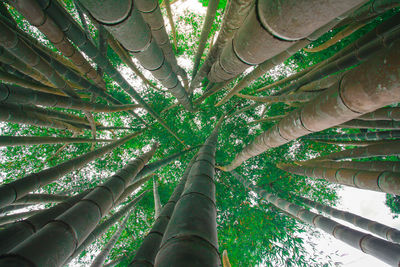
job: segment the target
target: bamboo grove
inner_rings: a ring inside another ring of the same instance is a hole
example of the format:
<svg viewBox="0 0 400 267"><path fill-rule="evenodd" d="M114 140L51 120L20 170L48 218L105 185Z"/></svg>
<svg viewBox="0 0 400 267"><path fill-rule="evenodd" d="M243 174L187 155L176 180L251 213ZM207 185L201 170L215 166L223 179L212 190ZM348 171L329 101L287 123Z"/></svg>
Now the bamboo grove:
<svg viewBox="0 0 400 267"><path fill-rule="evenodd" d="M334 266L329 256L307 248L305 236L315 239L320 231L392 266L400 266L400 230L373 219L337 208L338 190L349 187L368 193L375 190L389 199L400 198L400 2L396 0L207 0L119 0L9 0L0 2L0 174L0 266L323 266ZM192 5L205 12L195 12Z"/></svg>

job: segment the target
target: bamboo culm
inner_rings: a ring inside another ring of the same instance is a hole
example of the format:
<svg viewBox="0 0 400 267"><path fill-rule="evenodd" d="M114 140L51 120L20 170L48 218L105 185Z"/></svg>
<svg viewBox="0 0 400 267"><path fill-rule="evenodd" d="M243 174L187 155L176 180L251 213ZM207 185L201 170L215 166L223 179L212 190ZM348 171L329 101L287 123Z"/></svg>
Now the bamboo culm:
<svg viewBox="0 0 400 267"><path fill-rule="evenodd" d="M100 185L96 187L87 195L72 207L52 221L46 224L43 228L5 255L0 260L0 264L12 264L22 266L31 265L46 266L48 265L59 266L72 255L77 246L81 244L95 228L98 223L108 212L115 204L115 200L120 196L126 187L144 165L154 154L158 144L154 144L150 151L131 161L116 173ZM66 224L71 231L65 231Z"/></svg>
<svg viewBox="0 0 400 267"><path fill-rule="evenodd" d="M363 252L373 256L389 265L396 266L400 265L400 245L387 241L359 231L340 224L335 221L307 210L302 207L280 198L273 194L269 193L248 181L235 172L231 172L236 179L243 184L244 187L257 193L260 198L262 198L273 205L280 210L288 213L298 219L302 221L318 228L349 245Z"/></svg>
<svg viewBox="0 0 400 267"><path fill-rule="evenodd" d="M80 168L95 159L111 151L115 148L125 143L140 134L142 132L138 132L126 136L110 144L80 156L39 172L31 174L6 184L0 185L0 208L10 204L23 197L29 193L40 188L45 185L53 182L67 173Z"/></svg>
<svg viewBox="0 0 400 267"><path fill-rule="evenodd" d="M71 16L55 1L50 1L50 3L46 0L38 0L38 2L45 11L65 33L68 38L90 58L97 64L102 67L103 71L113 78L121 87L124 90L130 95L145 109L169 132L181 143L183 142L170 128L162 119L141 97L129 84L117 70L113 66L109 60L101 54L91 41L89 40L84 32Z"/></svg>
<svg viewBox="0 0 400 267"><path fill-rule="evenodd" d="M160 216L158 216L149 232L144 239L142 243L136 253L131 263L130 262L130 267L140 267L144 265L154 266L154 262L155 258L160 246L164 233L169 222L176 204L180 197L185 187L186 182L190 171L196 159L197 155L195 155L188 164L182 177L178 184L175 188L167 203L164 206L161 211Z"/></svg>
<svg viewBox="0 0 400 267"><path fill-rule="evenodd" d="M49 144L72 143L94 143L107 142L111 142L114 140L102 139L91 139L83 138L61 137L57 137L35 136L0 136L0 146L17 146L26 145Z"/></svg>
<svg viewBox="0 0 400 267"><path fill-rule="evenodd" d="M390 104L400 101L400 77L397 70L400 66L400 41L396 41L389 49L381 51L363 63L347 72L343 77L340 82L332 86L318 97L290 113L271 128L255 138L253 142L245 147L224 170L232 170L248 159L262 153L270 148L277 147L297 138L311 133L320 131L350 120ZM378 69L380 74L379 78L373 82L368 78L376 75ZM384 91L380 90L383 85L387 89Z"/></svg>
<svg viewBox="0 0 400 267"><path fill-rule="evenodd" d="M163 237L160 248L155 259L154 267L169 266L187 266L196 262L198 266L218 266L220 263L220 257L218 249L216 222L215 189L214 177L215 157L215 153L218 140L218 131L224 119L223 115L215 127L213 131L200 149L188 176L185 188L177 202Z"/></svg>

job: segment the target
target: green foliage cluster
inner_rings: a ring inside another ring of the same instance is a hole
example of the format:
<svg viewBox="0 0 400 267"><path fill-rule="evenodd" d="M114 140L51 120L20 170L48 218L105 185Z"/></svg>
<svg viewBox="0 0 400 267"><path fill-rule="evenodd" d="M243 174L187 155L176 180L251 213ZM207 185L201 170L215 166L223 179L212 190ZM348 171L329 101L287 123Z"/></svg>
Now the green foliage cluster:
<svg viewBox="0 0 400 267"><path fill-rule="evenodd" d="M320 257L305 250L301 234L311 229L249 193L228 173L216 171L216 192L218 216L217 220L220 251L227 249L232 266L322 266L313 259ZM268 191L273 190L271 184L282 193L282 197L290 198L289 193L295 193L325 204L334 205L337 199L336 187L323 180L311 181L300 176L290 174L275 167L276 163L303 160L322 154L342 150L337 146L313 142L306 140L298 140L268 151L247 161L236 170L244 176ZM152 161L156 161L184 149L159 123L154 123L142 135L82 168L61 178L55 183L43 187L39 192L74 194L97 185L155 142L159 142L160 146ZM248 100L234 98L219 109L214 106L224 95L224 90L206 99L196 113L188 113L179 106L162 113L164 109L174 103L175 99L168 93L144 87L135 75L129 73L141 95L179 136L189 146L201 145L214 128L217 119L221 114L253 104ZM63 145L44 145L1 148L0 169L2 183L11 181L40 170L53 166L91 150L91 144L70 144L54 156ZM244 145L252 141L258 134L272 126L274 122L267 122L260 125L248 126L248 122L261 118L262 109L266 109L265 116L274 116L284 114L296 108L282 103L278 103L249 110L225 122L220 132L216 158L217 165L223 165L231 161ZM289 73L301 70L327 58L371 29L381 20L392 15L388 13L378 18L343 41L320 53L308 53L300 51L278 68L259 79L242 92L248 93L284 77ZM154 221L154 205L152 195L147 194L132 214L127 227L109 256L109 261L126 254L130 260ZM178 44L180 58L193 60L201 30L203 17L195 13L187 12L177 20ZM161 202L165 204L194 153L190 152L180 160L161 168L156 174L160 184L159 189ZM7 123L2 125L0 134L16 136L30 135L41 136L72 136L69 132L53 129ZM106 125L139 127L139 123L126 112L95 114L95 120ZM96 254L118 228L116 224L94 244L81 254L75 263L82 265L90 263ZM109 76L104 75L108 90L117 99L130 101L130 99ZM41 41L46 39L36 30L31 28L27 23L16 11L12 10L20 26ZM111 132L100 131L97 138L120 138L130 131L123 130ZM226 5L226 0L221 0L216 21L211 32L211 36L217 31L221 23L223 11ZM109 47L108 57L114 65L123 70L128 69ZM342 29L338 28L324 35L311 45L315 46L323 43ZM388 205L392 207L394 213L400 213L399 199L388 196ZM69 0L63 2L79 23L73 3ZM136 195L152 188L152 183L148 182L139 189ZM139 114L147 122L155 121L142 109ZM97 40L97 32L94 25L89 23L93 37ZM332 264L328 257L318 258L328 265ZM201 95L204 90L196 90L193 97L195 99ZM86 131L81 137L91 138L90 132ZM325 133L337 132L336 128L325 131ZM209 0L199 0L205 7ZM83 116L82 112L68 111L75 114ZM52 45L44 41L47 46L55 50ZM359 130L346 130L348 134ZM103 221L115 212L113 210ZM127 266L124 261L120 266ZM98 98L98 102L106 103Z"/></svg>

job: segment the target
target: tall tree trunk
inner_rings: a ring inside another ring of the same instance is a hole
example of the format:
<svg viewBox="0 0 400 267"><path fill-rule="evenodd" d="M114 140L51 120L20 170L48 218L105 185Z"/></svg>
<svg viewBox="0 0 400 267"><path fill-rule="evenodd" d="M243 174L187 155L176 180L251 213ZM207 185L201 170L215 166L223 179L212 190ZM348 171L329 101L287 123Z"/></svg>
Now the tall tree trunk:
<svg viewBox="0 0 400 267"><path fill-rule="evenodd" d="M215 153L218 140L218 132L225 116L222 116L211 134L200 149L188 176L187 180L187 184L182 194L177 202L167 227L163 236L162 243L156 257L154 266L158 267L163 266L191 266L195 263L196 266L218 266L220 263L220 257L218 249L216 222L215 189L214 179Z"/></svg>
<svg viewBox="0 0 400 267"><path fill-rule="evenodd" d="M126 216L118 228L118 229L112 236L109 241L105 244L103 248L98 255L94 260L91 265L91 267L99 267L103 266L103 265L106 260L106 259L113 247L115 245L123 231L126 227L126 225L131 215L132 211L132 209Z"/></svg>
<svg viewBox="0 0 400 267"><path fill-rule="evenodd" d="M400 130L396 131L395 130L393 131L384 131L368 132L349 134L333 134L317 135L313 135L303 136L302 139L313 140L319 140L346 141L371 141L375 140L376 141L393 139L393 138L397 139L400 138Z"/></svg>
<svg viewBox="0 0 400 267"><path fill-rule="evenodd" d="M280 210L289 214L302 221L318 228L349 245L363 252L373 256L389 265L396 266L400 265L400 246L398 245L348 227L321 215L316 214L297 205L280 198L273 194L269 193L248 181L247 181L235 172L231 172L235 178L247 188L255 192L266 201L270 203Z"/></svg>
<svg viewBox="0 0 400 267"><path fill-rule="evenodd" d="M162 85L166 87L170 93L174 95L183 106L189 111L193 111L191 102L185 90L177 78L176 74L172 69L170 65L166 63L164 53L158 45L155 40L152 39L152 35L149 27L144 21L136 5L131 6L133 1L128 0L120 1L118 6L113 0L102 1L102 5L98 5L98 1L94 0L81 0L82 3L96 20L100 23L120 42L123 47L134 54L144 68L148 70L160 81ZM131 10L132 12L127 15L121 10Z"/></svg>
<svg viewBox="0 0 400 267"><path fill-rule="evenodd" d="M296 93L288 95L276 96L269 96L259 97L255 96L245 95L239 93L235 94L239 97L259 102L266 103L288 102L307 102L313 99L319 95L320 95L320 92L304 92L300 93Z"/></svg>
<svg viewBox="0 0 400 267"><path fill-rule="evenodd" d="M111 216L106 220L100 224L96 226L96 227L86 238L74 251L71 255L63 264L65 265L80 254L83 251L91 244L95 241L103 234L109 229L109 227L116 223L119 219L133 209L135 206L143 197L147 192L147 191L134 199Z"/></svg>
<svg viewBox="0 0 400 267"><path fill-rule="evenodd" d="M4 48L0 46L0 61L6 64L11 66L17 70L31 78L36 81L51 88L55 87L53 86L55 85L50 82L49 82L47 78L36 70L31 67L30 65L11 54L11 53ZM53 89L56 90L58 89Z"/></svg>
<svg viewBox="0 0 400 267"><path fill-rule="evenodd" d="M45 85L23 79L15 75L1 71L0 72L0 80L6 83L10 83L14 84L35 90L37 91L46 93L59 96L66 96L66 94L59 90L55 88L46 86ZM83 98L81 94L79 95Z"/></svg>
<svg viewBox="0 0 400 267"><path fill-rule="evenodd" d="M86 76L100 86L105 89L105 83L102 79L101 75L95 70L83 56L70 42L62 31L53 20L44 13L37 2L34 0L16 0L11 3L31 24L39 29L55 46L64 56L68 58L77 66L80 73Z"/></svg>
<svg viewBox="0 0 400 267"><path fill-rule="evenodd" d="M161 200L160 202L160 197L158 191L158 183L155 177L153 177L153 190L154 202L155 212L154 217L155 221L159 216L162 208Z"/></svg>
<svg viewBox="0 0 400 267"><path fill-rule="evenodd" d="M341 128L347 128L366 129L377 129L396 130L400 130L400 121L379 120L367 120L355 119L341 124L336 127Z"/></svg>
<svg viewBox="0 0 400 267"><path fill-rule="evenodd" d="M38 231L46 224L60 215L79 201L79 200L90 192L88 189L84 192L74 196L67 200L49 209L44 210L39 213L32 216L24 220L15 223L11 225L0 231L0 240L3 240L0 243L0 253L3 254L9 251L16 246L21 243L32 235Z"/></svg>
<svg viewBox="0 0 400 267"><path fill-rule="evenodd" d="M357 148L344 150L315 158L309 161L314 162L324 160L338 160L360 158L364 158L381 156L398 155L400 150L400 140L395 140L393 141L381 141L385 143L383 143Z"/></svg>
<svg viewBox="0 0 400 267"><path fill-rule="evenodd" d="M201 58L203 54L213 23L214 22L219 3L219 0L210 0L208 3L206 15L203 25L199 41L198 43L198 47L195 55L193 71L192 76L192 80L194 79L197 73L200 63Z"/></svg>
<svg viewBox="0 0 400 267"><path fill-rule="evenodd" d="M155 221L151 229L144 239L142 243L138 249L131 263L130 262L130 267L140 267L146 265L150 266L154 266L155 258L161 244L162 239L166 229L174 210L175 206L181 195L185 187L186 182L191 169L197 158L197 153L191 160L187 166L185 171L179 183L175 188L168 201L164 206L161 211L160 215Z"/></svg>
<svg viewBox="0 0 400 267"><path fill-rule="evenodd" d="M277 124L257 137L252 143L246 146L224 170L233 170L246 160L259 154L273 147L277 147L297 138L310 133L320 131L350 120L359 116L390 104L400 101L400 78L396 70L400 67L400 42L395 42L390 48L377 54L357 67L348 72L342 79L340 83L333 86L312 101L306 104L302 107L290 113ZM375 77L379 69L380 76L373 81L369 77ZM381 91L383 85L387 90Z"/></svg>
<svg viewBox="0 0 400 267"><path fill-rule="evenodd" d="M304 85L299 88L299 91L304 92L308 92L319 91L324 90L330 87L339 81L342 77L344 73L337 73L321 79L316 80L310 83Z"/></svg>
<svg viewBox="0 0 400 267"><path fill-rule="evenodd" d="M280 90L278 94L284 94L292 91L296 91L301 86L339 71L343 70L363 61L373 55L378 50L389 47L392 42L398 38L399 34L399 30L398 25L396 25L386 32L380 33L377 37L362 45L357 47L348 46L340 52L335 54L335 55L321 63L318 68L314 68L303 76ZM383 23L382 28L386 27L386 24L391 24L394 18L398 20L400 15L397 15L388 22Z"/></svg>
<svg viewBox="0 0 400 267"><path fill-rule="evenodd" d="M0 104L0 121L33 125L41 127L47 127L65 130L68 130L79 133L83 131L78 125L78 127L71 124L71 122L62 121L54 118L51 118L45 115L36 113L29 110L27 111L23 109L21 105L7 104Z"/></svg>
<svg viewBox="0 0 400 267"><path fill-rule="evenodd" d="M233 0L228 2L223 19L222 25L215 43L208 54L204 62L200 68L198 72L192 80L189 91L192 92L196 88L197 88L202 81L210 70L213 64L217 59L220 55L223 48L227 42L231 41L234 35L237 30L242 24L250 10L251 6L254 2L251 0L240 1L238 0Z"/></svg>
<svg viewBox="0 0 400 267"><path fill-rule="evenodd" d="M321 167L318 164L310 166L312 165L299 166L287 164L277 164L277 167L288 172L317 179L323 179L333 183L345 185L357 188L400 195L400 173L387 171L374 171L354 169L332 168Z"/></svg>
<svg viewBox="0 0 400 267"><path fill-rule="evenodd" d="M280 54L293 46L293 41L301 41L294 46L297 49L301 48L328 30L338 22L337 18L344 15L350 10L360 4L363 1L349 1L343 2L331 1L326 3L323 8L316 8L320 6L312 1L297 1L278 5L272 1L261 1L256 3L255 7L251 10L244 23L236 33L231 43L228 43L224 48L219 59L213 65L208 75L208 79L213 82L220 82L235 77L251 66L260 64L271 65L272 62L267 61L275 56L286 57L286 54ZM235 87L216 105L221 105L227 101L233 94L241 90ZM287 17L296 18L292 20L287 20ZM308 14L303 13L307 9Z"/></svg>
<svg viewBox="0 0 400 267"><path fill-rule="evenodd" d="M366 23L359 22L355 22L350 24L345 28L339 32L334 35L333 37L322 44L318 46L310 48L305 48L304 51L311 53L319 52L329 48L355 32L366 25Z"/></svg>
<svg viewBox="0 0 400 267"><path fill-rule="evenodd" d="M16 204L32 204L51 203L56 203L64 201L70 198L69 196L60 195L52 194L28 194L21 198L20 198L13 203L13 205Z"/></svg>
<svg viewBox="0 0 400 267"><path fill-rule="evenodd" d="M167 15L171 29L172 34L175 48L176 51L178 51L177 39L177 35L172 12L170 2L169 0L164 0L165 7L166 9Z"/></svg>
<svg viewBox="0 0 400 267"><path fill-rule="evenodd" d="M8 212L13 211L24 208L31 206L30 204L17 204L13 205L7 206L3 208L0 208L0 214L3 214Z"/></svg>
<svg viewBox="0 0 400 267"><path fill-rule="evenodd" d="M59 137L34 136L0 136L0 146L16 146L27 145L48 144L71 143L93 143L106 142L110 142L113 140L103 139L93 139L81 138Z"/></svg>
<svg viewBox="0 0 400 267"><path fill-rule="evenodd" d="M114 39L110 34L107 40L110 46L113 50L129 68L141 79L143 83L157 90L161 91L161 89L160 89L148 80L140 71L136 66L131 58L131 57L127 51L121 46L119 42Z"/></svg>
<svg viewBox="0 0 400 267"><path fill-rule="evenodd" d="M313 140L320 143L332 144L333 145L353 146L368 146L378 144L386 144L386 141L378 141L372 140L374 141L368 140L370 141L341 141L333 140L335 141L323 140Z"/></svg>
<svg viewBox="0 0 400 267"><path fill-rule="evenodd" d="M53 167L46 169L37 173L33 173L22 178L20 178L14 181L0 186L0 208L8 205L23 197L29 193L40 188L45 185L53 182L64 175L72 171L80 168L92 161L111 151L115 148L127 142L142 133L138 132L126 136L110 144L62 163Z"/></svg>
<svg viewBox="0 0 400 267"><path fill-rule="evenodd" d="M45 106L65 108L71 109L84 110L96 112L116 112L130 110L141 107L137 104L123 105L114 105L112 106L101 104L78 101L72 98L60 96L52 94L40 92L17 86L0 84L0 101L10 103L28 104Z"/></svg>
<svg viewBox="0 0 400 267"><path fill-rule="evenodd" d="M0 225L4 225L5 224L14 222L18 220L23 219L27 217L31 216L38 213L42 211L43 210L33 210L31 211L24 212L20 213L16 213L11 215L0 216Z"/></svg>
<svg viewBox="0 0 400 267"><path fill-rule="evenodd" d="M345 211L340 210L308 199L300 196L295 196L300 202L304 203L310 207L314 208L319 211L326 213L335 218L343 220L348 222L364 230L368 231L389 241L397 243L400 243L400 231L391 227L355 214Z"/></svg>
<svg viewBox="0 0 400 267"><path fill-rule="evenodd" d="M358 119L365 120L389 120L400 121L400 107L386 107L384 108L383 108L376 110L375 111L364 115L358 118Z"/></svg>
<svg viewBox="0 0 400 267"><path fill-rule="evenodd" d="M400 161L360 161L362 162L356 161L340 161L340 162L328 160L323 161L319 161L318 164L319 167L334 168L356 169L360 170L379 171L400 172ZM299 164L308 166L312 166L316 163L312 162L305 161L303 162L298 162Z"/></svg>
<svg viewBox="0 0 400 267"><path fill-rule="evenodd" d="M85 34L79 26L75 22L73 18L55 1L51 1L49 5L46 0L38 0L38 2L41 6L55 22L58 25L62 28L68 38L72 41L87 55L111 77L130 95L145 109L149 112L151 116L155 119L183 145L183 142L162 119L142 98L129 84L118 71L114 68L109 60L100 54L98 50L87 38Z"/></svg>
<svg viewBox="0 0 400 267"><path fill-rule="evenodd" d="M82 243L86 238L94 229L98 223L108 212L114 204L114 200L118 198L130 182L153 155L158 145L159 144L155 144L150 151L130 162L105 182L99 186L95 187L92 191L76 204L54 220L48 223L38 232L13 249L0 260L0 264L11 264L23 266L32 264L42 266L59 266L72 255L77 245ZM73 231L65 231L65 226L66 226Z"/></svg>
<svg viewBox="0 0 400 267"><path fill-rule="evenodd" d="M137 0L135 2L138 9L141 13L145 22L149 25L153 36L160 47L164 53L165 57L171 65L173 71L180 75L185 85L186 73L180 71L183 70L179 67L167 33L165 27L164 22L159 5L157 0ZM172 21L171 27L176 49L178 49L176 41L176 35L175 28ZM167 15L169 16L171 12L170 7L167 7ZM170 6L167 3L166 6Z"/></svg>

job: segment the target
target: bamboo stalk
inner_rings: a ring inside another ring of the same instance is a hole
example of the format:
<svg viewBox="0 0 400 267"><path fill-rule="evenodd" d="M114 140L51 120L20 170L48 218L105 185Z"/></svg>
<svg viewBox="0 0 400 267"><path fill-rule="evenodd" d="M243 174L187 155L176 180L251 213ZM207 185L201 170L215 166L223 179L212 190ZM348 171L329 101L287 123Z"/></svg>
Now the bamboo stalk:
<svg viewBox="0 0 400 267"><path fill-rule="evenodd" d="M307 210L302 207L280 198L273 194L269 193L255 185L247 181L235 172L231 172L238 181L242 183L244 187L257 193L260 198L262 198L280 210L289 214L295 218L318 228L349 245L363 252L373 256L386 263L393 266L398 266L400 263L400 246L398 245L345 226L335 221Z"/></svg>
<svg viewBox="0 0 400 267"><path fill-rule="evenodd" d="M198 44L198 47L195 56L193 69L192 76L192 80L194 79L197 73L200 63L201 58L203 54L213 23L214 22L219 3L219 0L210 0L208 3L206 15L203 25L200 37ZM170 0L165 0L168 1Z"/></svg>
<svg viewBox="0 0 400 267"><path fill-rule="evenodd" d="M382 171L374 171L353 169L320 167L317 162L315 165L308 165L299 166L287 164L277 164L277 167L288 172L299 175L317 179L323 179L332 183L344 185L361 189L400 195L400 173L396 172Z"/></svg>
<svg viewBox="0 0 400 267"><path fill-rule="evenodd" d="M46 265L51 262L56 266L60 265L71 256L78 244L81 244L85 239L95 228L99 222L115 204L115 201L134 177L153 155L158 145L154 144L150 151L131 161L124 167L115 174L107 179L107 181L96 187L87 195L76 204L54 220L49 222L37 233L24 241L23 245L15 247L0 260L0 264L12 262L16 265L22 266L28 264L33 264L41 266ZM74 231L65 231L65 224ZM38 250L38 244L42 244L42 247Z"/></svg>

